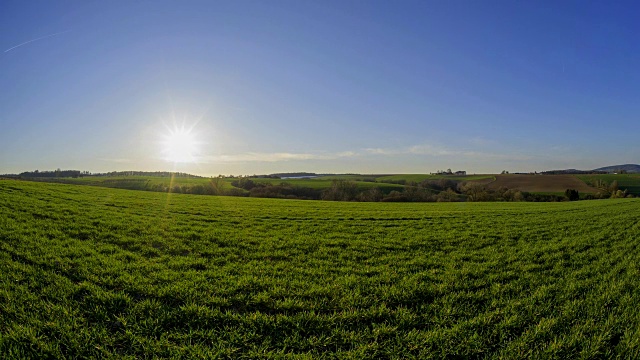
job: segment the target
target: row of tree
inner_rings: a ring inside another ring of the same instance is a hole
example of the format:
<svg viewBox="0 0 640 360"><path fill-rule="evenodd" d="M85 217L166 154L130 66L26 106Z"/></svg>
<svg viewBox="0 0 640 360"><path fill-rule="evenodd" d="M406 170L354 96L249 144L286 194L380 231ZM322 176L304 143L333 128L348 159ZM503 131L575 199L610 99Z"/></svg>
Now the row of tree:
<svg viewBox="0 0 640 360"><path fill-rule="evenodd" d="M427 202L437 202L470 201L474 202L501 201L513 202L518 201L543 202L574 201L581 199L578 189L567 189L564 195L544 194L531 193L503 187L499 188L491 188L482 183L474 182L459 182L448 179L439 180L426 180L419 183L413 182L406 183L402 191L394 190L386 194L376 187L365 190L359 190L355 182L344 180L334 180L331 187L322 192L322 199L340 201ZM586 200L591 199L616 198L632 197L627 190L620 190L616 181L609 184L600 180L596 187L600 190L594 194L588 194L582 198Z"/></svg>
<svg viewBox="0 0 640 360"><path fill-rule="evenodd" d="M631 197L627 190L620 189L617 180L610 183L598 179L589 183L599 191L594 194L588 194L581 197L576 189L567 189L563 195L543 194L535 194L507 188L491 188L479 182L468 182L449 179L427 180L420 182L410 182L402 181L402 190L393 190L386 193L379 187L370 187L364 190L357 182L341 179L333 180L329 188L322 190L299 186L284 182L277 184L262 182L255 178L243 177L234 179L228 188L225 176L219 176L211 179L206 183L196 184L168 185L164 183L155 183L145 179L106 179L99 183L103 186L127 189L205 195L220 195L313 200L381 202L421 202L482 201L569 201L594 199ZM54 178L64 183L64 177L76 177L84 175L79 171L71 170L63 170L41 172L37 171L20 174L21 176L35 180L51 181L43 178Z"/></svg>
<svg viewBox="0 0 640 360"><path fill-rule="evenodd" d="M19 174L18 177L29 178L48 178L46 177L55 178L66 177L73 178L77 178L85 175L89 172L82 172L78 170L65 170L57 169L53 171L41 171L37 170L30 172L24 172Z"/></svg>

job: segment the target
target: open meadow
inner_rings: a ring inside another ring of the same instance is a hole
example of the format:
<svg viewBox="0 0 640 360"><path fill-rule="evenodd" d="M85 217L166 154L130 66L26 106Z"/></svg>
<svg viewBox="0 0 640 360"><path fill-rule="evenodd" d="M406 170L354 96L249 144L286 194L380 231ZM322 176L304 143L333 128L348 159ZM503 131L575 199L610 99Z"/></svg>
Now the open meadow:
<svg viewBox="0 0 640 360"><path fill-rule="evenodd" d="M5 358L283 358L512 358L640 358L640 198L552 203L365 203L289 200L177 194L0 179L0 353Z"/></svg>

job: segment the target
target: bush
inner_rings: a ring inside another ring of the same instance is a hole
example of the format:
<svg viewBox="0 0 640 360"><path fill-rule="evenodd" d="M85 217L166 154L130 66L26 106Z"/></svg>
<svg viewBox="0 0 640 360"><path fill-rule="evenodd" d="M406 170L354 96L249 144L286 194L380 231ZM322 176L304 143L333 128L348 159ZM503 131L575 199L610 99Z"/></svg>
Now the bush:
<svg viewBox="0 0 640 360"><path fill-rule="evenodd" d="M245 196L248 194L238 188L232 188L227 190L224 193L224 195L231 196Z"/></svg>
<svg viewBox="0 0 640 360"><path fill-rule="evenodd" d="M461 200L460 195L451 189L447 189L446 191L441 191L436 197L437 202L448 202L459 201Z"/></svg>
<svg viewBox="0 0 640 360"><path fill-rule="evenodd" d="M394 190L393 190L380 201L387 202L404 202L408 201L404 194L398 191Z"/></svg>
<svg viewBox="0 0 640 360"><path fill-rule="evenodd" d="M355 200L358 195L357 185L355 182L346 180L337 179L332 181L332 184L330 188L325 190L322 194L322 200L345 201L350 201Z"/></svg>
<svg viewBox="0 0 640 360"><path fill-rule="evenodd" d="M416 202L435 201L430 190L419 186L415 183L411 183L404 188L403 196L408 200L406 201Z"/></svg>
<svg viewBox="0 0 640 360"><path fill-rule="evenodd" d="M246 178L242 177L238 179L233 181L232 181L231 185L235 187L247 190L250 190L257 186L255 182L253 180Z"/></svg>
<svg viewBox="0 0 640 360"><path fill-rule="evenodd" d="M567 189L565 192L565 197L570 201L574 201L579 200L580 196L578 191L574 189Z"/></svg>
<svg viewBox="0 0 640 360"><path fill-rule="evenodd" d="M458 188L459 184L458 182L453 180L447 179L440 179L438 180L425 180L420 183L419 186L427 189L431 189L437 191L444 191L448 189L454 190Z"/></svg>
<svg viewBox="0 0 640 360"><path fill-rule="evenodd" d="M373 202L377 202L382 200L384 196L383 192L377 187L368 190L360 193L357 198L358 201Z"/></svg>
<svg viewBox="0 0 640 360"><path fill-rule="evenodd" d="M320 191L311 188L295 186L287 183L282 183L278 185L264 184L259 184L255 187L251 189L249 195L252 197L275 198L300 199L305 200L316 200L320 198Z"/></svg>

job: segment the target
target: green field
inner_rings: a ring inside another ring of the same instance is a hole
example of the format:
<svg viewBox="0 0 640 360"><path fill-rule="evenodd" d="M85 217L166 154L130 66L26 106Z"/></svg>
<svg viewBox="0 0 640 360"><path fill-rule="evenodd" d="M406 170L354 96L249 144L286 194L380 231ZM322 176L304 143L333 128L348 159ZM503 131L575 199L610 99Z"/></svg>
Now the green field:
<svg viewBox="0 0 640 360"><path fill-rule="evenodd" d="M3 358L313 358L585 358L640 358L640 198L556 203L361 203L283 200L173 194L20 181L0 180L0 352Z"/></svg>

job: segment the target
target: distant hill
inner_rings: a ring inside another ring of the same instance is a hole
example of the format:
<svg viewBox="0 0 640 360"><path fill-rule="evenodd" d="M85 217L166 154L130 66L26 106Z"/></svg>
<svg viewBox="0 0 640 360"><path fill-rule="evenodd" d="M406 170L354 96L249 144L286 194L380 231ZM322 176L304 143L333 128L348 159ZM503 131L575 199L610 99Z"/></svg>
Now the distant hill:
<svg viewBox="0 0 640 360"><path fill-rule="evenodd" d="M75 178L87 176L97 177L101 176L105 177L122 176L122 177L131 176L169 177L194 178L204 178L201 176L180 172L158 171L116 171L104 173L92 173L88 171L72 170L62 170L58 169L54 171L40 170L22 172L19 174L6 174L2 176L25 178L69 178L67 177Z"/></svg>
<svg viewBox="0 0 640 360"><path fill-rule="evenodd" d="M303 172L290 172L288 173L276 173L270 174L270 176L281 177L279 178L286 177L300 177L311 176L315 176L319 175L315 173Z"/></svg>
<svg viewBox="0 0 640 360"><path fill-rule="evenodd" d="M541 172L541 174L548 175L559 175L574 174L572 175L579 174L606 174L607 172L608 171L590 170L585 170L569 169L566 169L562 170L553 170L545 171Z"/></svg>
<svg viewBox="0 0 640 360"><path fill-rule="evenodd" d="M596 171L617 172L619 172L622 170L626 171L628 173L640 173L640 165L636 164L625 164L623 165L616 165L598 168L593 170Z"/></svg>

